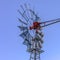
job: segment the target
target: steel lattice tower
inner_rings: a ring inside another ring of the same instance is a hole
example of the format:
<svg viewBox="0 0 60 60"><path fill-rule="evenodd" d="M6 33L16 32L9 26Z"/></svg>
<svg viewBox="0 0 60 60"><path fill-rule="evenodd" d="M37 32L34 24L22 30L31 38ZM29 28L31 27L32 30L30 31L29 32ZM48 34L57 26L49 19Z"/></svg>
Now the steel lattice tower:
<svg viewBox="0 0 60 60"><path fill-rule="evenodd" d="M37 33L36 32L35 38L31 40L31 47L28 51L30 50L30 60L40 60L40 54L44 51L40 49L42 48L41 43L43 43L42 36L43 38L43 35L41 31L38 33L42 34L40 35ZM38 37L38 35L39 35L39 36ZM40 37L40 38L39 39L39 37Z"/></svg>

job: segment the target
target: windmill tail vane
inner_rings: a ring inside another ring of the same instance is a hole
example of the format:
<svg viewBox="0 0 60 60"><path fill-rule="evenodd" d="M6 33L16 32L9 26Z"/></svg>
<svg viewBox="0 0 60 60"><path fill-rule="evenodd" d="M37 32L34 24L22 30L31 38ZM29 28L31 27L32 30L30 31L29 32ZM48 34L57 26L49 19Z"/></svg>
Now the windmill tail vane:
<svg viewBox="0 0 60 60"><path fill-rule="evenodd" d="M21 12L18 10L19 13L23 19L18 18L18 20L21 21L19 22L23 24L19 26L18 26L22 33L19 35L24 39L23 44L27 46L27 50L30 54L30 60L40 60L40 54L45 51L42 50L42 44L44 43L43 38L44 35L42 31L42 28L56 23L60 22L60 18L56 19L43 22L39 22L40 19L35 12L31 9L27 7L27 4L24 10L23 6L20 7L23 9L23 12ZM25 11L25 9L26 9L26 10ZM32 18L32 19L31 20L31 18ZM23 25L23 26L22 27L22 25Z"/></svg>

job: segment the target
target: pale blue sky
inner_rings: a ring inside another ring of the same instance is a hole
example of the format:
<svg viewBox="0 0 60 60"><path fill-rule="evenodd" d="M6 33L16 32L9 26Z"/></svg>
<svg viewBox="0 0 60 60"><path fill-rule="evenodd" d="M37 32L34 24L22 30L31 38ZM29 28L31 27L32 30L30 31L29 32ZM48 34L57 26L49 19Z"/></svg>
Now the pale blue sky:
<svg viewBox="0 0 60 60"><path fill-rule="evenodd" d="M34 8L34 10L38 13L39 17L43 20L42 21L50 20L53 19L60 18L60 0L0 0L0 60L29 60L29 55L27 51L26 53L26 46L25 46L22 44L23 40L20 36L19 38L20 30L16 27L19 25L19 21L17 20L17 16L18 17L20 16L17 11L20 7L21 3L23 5L25 3L30 4L30 7L33 8ZM52 25L43 29L44 36L43 40L44 38L43 50L45 50L45 52L41 54L41 60L60 60L60 23L58 23L53 25Z"/></svg>

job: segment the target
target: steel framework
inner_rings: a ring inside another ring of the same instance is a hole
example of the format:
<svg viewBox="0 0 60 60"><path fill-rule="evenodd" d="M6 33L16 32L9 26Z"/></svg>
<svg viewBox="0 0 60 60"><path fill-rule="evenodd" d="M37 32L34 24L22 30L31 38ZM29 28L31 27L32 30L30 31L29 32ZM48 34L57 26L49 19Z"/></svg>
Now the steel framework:
<svg viewBox="0 0 60 60"><path fill-rule="evenodd" d="M42 32L42 28L53 24L55 23L60 22L60 18L48 21L43 22L39 22L41 21L40 17L37 16L37 15L32 9L28 8L26 4L25 3L24 8L21 4L22 11L24 12L22 12L19 10L18 9L19 14L24 18L22 19L18 18L18 20L21 21L19 22L23 24L17 27L21 28L20 29L22 33L20 35L24 40L23 44L27 46L27 50L30 54L30 60L40 60L40 54L45 51L42 50L42 45L44 41L43 40L43 36L44 36ZM31 33L31 31L32 31L32 32Z"/></svg>

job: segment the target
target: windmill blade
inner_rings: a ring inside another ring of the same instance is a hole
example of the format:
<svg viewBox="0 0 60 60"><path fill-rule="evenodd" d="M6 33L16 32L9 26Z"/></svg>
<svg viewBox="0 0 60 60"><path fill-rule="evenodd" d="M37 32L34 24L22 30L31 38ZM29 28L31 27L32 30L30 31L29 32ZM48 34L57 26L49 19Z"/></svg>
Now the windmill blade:
<svg viewBox="0 0 60 60"><path fill-rule="evenodd" d="M24 15L18 10L18 11L23 18L28 22L28 21Z"/></svg>
<svg viewBox="0 0 60 60"><path fill-rule="evenodd" d="M21 4L20 6L22 9L23 10L23 14L27 20L29 20L26 14L27 10L24 10L23 6Z"/></svg>
<svg viewBox="0 0 60 60"><path fill-rule="evenodd" d="M44 27L57 23L60 22L60 21L56 21L51 23L41 26Z"/></svg>
<svg viewBox="0 0 60 60"><path fill-rule="evenodd" d="M25 11L22 5L19 6L21 7L23 11Z"/></svg>
<svg viewBox="0 0 60 60"><path fill-rule="evenodd" d="M21 31L28 30L28 28L23 26L17 26L19 27Z"/></svg>
<svg viewBox="0 0 60 60"><path fill-rule="evenodd" d="M30 9L29 10L32 16L31 20L35 21L34 20L35 16L35 12Z"/></svg>
<svg viewBox="0 0 60 60"><path fill-rule="evenodd" d="M32 37L29 32L26 36L26 37L23 43L25 45L31 45L31 41Z"/></svg>
<svg viewBox="0 0 60 60"><path fill-rule="evenodd" d="M32 15L36 15L34 11L30 9L28 10L34 14Z"/></svg>
<svg viewBox="0 0 60 60"><path fill-rule="evenodd" d="M34 21L37 21L39 18L35 13L34 11L30 9L30 11L35 17Z"/></svg>
<svg viewBox="0 0 60 60"><path fill-rule="evenodd" d="M33 18L33 14L30 10L29 14L30 12L30 19L33 20L35 20Z"/></svg>
<svg viewBox="0 0 60 60"><path fill-rule="evenodd" d="M28 4L24 4L25 7L27 11L29 10L28 6L26 5Z"/></svg>
<svg viewBox="0 0 60 60"><path fill-rule="evenodd" d="M25 31L19 35L21 36L21 37L25 39L27 34L28 34L28 31L29 30Z"/></svg>
<svg viewBox="0 0 60 60"><path fill-rule="evenodd" d="M26 45L31 45L31 41L32 37L28 31L26 31L21 34L20 35L23 39L24 37L24 41L23 44Z"/></svg>
<svg viewBox="0 0 60 60"><path fill-rule="evenodd" d="M30 25L32 24L30 20L31 19L30 16L30 12L28 7L27 4L24 4L26 11L27 15ZM33 16L32 15L32 17L33 17Z"/></svg>
<svg viewBox="0 0 60 60"><path fill-rule="evenodd" d="M28 12L28 17L30 20L30 16L29 11L30 13L29 9L29 5L25 4L24 5L26 9L27 14Z"/></svg>
<svg viewBox="0 0 60 60"><path fill-rule="evenodd" d="M28 41L30 40L25 39L23 43L25 45L30 45L32 44Z"/></svg>
<svg viewBox="0 0 60 60"><path fill-rule="evenodd" d="M29 32L28 33L26 36L26 39L30 41L33 37L31 36Z"/></svg>
<svg viewBox="0 0 60 60"><path fill-rule="evenodd" d="M41 49L40 54L46 51L42 50Z"/></svg>
<svg viewBox="0 0 60 60"><path fill-rule="evenodd" d="M19 21L24 24L27 25L27 23L22 21L19 17L18 19Z"/></svg>

